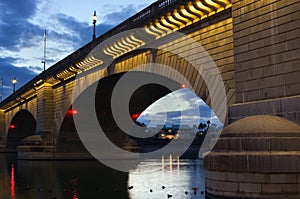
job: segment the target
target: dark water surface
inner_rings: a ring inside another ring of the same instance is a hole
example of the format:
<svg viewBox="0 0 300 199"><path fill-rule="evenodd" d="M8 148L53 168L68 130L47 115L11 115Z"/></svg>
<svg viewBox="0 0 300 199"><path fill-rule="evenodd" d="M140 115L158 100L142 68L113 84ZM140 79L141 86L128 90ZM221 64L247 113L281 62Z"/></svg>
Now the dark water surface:
<svg viewBox="0 0 300 199"><path fill-rule="evenodd" d="M174 199L193 198L204 198L204 180L204 174L201 160L182 160L171 157L167 157L160 159L143 161L128 173L120 172L109 168L96 161L37 161L17 160L16 154L0 154L0 199L83 199L112 198L121 199L125 198L136 199L158 198L156 199L170 198Z"/></svg>

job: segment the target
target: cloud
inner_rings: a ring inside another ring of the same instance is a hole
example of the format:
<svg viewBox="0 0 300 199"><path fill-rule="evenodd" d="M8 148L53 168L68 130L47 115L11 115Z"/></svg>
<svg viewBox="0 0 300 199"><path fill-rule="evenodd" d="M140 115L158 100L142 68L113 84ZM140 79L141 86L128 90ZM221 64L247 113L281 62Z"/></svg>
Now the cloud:
<svg viewBox="0 0 300 199"><path fill-rule="evenodd" d="M42 67L36 66L29 66L28 68L33 71L41 71L44 69Z"/></svg>
<svg viewBox="0 0 300 199"><path fill-rule="evenodd" d="M158 100L148 107L137 120L149 126L163 125L165 122L169 127L173 124L189 125L190 126L197 125L201 122L206 122L210 119L211 123L215 123L219 126L223 126L222 125L218 118L208 105L204 102L189 89L180 89L169 94ZM179 102L182 106L176 106ZM159 107L156 109L153 107Z"/></svg>
<svg viewBox="0 0 300 199"><path fill-rule="evenodd" d="M120 9L114 12L112 12L108 14L104 17L105 23L108 24L115 25L120 23L124 21L131 16L135 14L136 14L140 7L140 5L138 6L131 4L130 5L122 6L121 5Z"/></svg>
<svg viewBox="0 0 300 199"><path fill-rule="evenodd" d="M8 16L14 16L10 18L7 18L7 20L18 20L19 18L24 19L26 19L31 16L35 14L37 0L28 0L24 1L14 0L2 0L0 4L0 7L2 11L0 15L2 17L3 15Z"/></svg>
<svg viewBox="0 0 300 199"><path fill-rule="evenodd" d="M1 62L0 71L0 77L3 81L3 86L2 90L3 90L2 96L3 98L11 94L12 94L13 90L12 79L15 78L16 78L17 82L16 85L16 89L20 88L23 85L31 79L35 77L37 75L34 72L26 67L16 67L9 63L16 61L12 58L4 58L6 59L0 58L0 64Z"/></svg>
<svg viewBox="0 0 300 199"><path fill-rule="evenodd" d="M27 41L35 35L39 30L38 26L33 25L28 22L28 18L32 17L35 13L36 9L36 0L28 0L24 1L14 0L5 0L0 2L0 33L1 31L0 38L0 47L7 49L12 49L17 50L23 47L30 45Z"/></svg>

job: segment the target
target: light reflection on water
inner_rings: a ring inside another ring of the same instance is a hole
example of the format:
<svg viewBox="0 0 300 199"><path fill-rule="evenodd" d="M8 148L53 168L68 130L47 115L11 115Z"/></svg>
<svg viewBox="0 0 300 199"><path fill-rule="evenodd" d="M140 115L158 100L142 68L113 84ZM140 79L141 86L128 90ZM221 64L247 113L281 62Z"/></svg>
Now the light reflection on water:
<svg viewBox="0 0 300 199"><path fill-rule="evenodd" d="M201 193L204 189L204 178L201 160L181 160L176 157L163 157L159 160L146 160L142 162L134 169L129 172L129 174L110 169L96 161L25 161L17 160L15 155L0 154L0 199L83 199L98 198L137 199L158 198L156 199L168 198L168 194L172 195L172 199L181 198L206 198Z"/></svg>
<svg viewBox="0 0 300 199"><path fill-rule="evenodd" d="M135 170L130 171L128 182L129 187L132 187L129 192L130 198L135 199L145 198L149 198L158 199L167 198L172 195L172 199L195 198L205 198L204 193L204 175L202 165L202 161L198 160L181 160L170 156L166 158L164 157L160 160L148 160L140 163Z"/></svg>
<svg viewBox="0 0 300 199"><path fill-rule="evenodd" d="M10 185L11 195L11 199L15 199L15 183L14 170L14 166L12 163L11 168L11 172L10 176L11 174L10 181Z"/></svg>

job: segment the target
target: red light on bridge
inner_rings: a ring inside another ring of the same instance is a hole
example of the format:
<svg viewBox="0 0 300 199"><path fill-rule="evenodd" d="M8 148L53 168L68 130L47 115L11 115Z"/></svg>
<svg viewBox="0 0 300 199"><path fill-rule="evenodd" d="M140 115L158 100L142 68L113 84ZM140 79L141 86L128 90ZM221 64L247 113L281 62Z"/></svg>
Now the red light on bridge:
<svg viewBox="0 0 300 199"><path fill-rule="evenodd" d="M186 88L187 87L184 83L183 85L182 83L181 88Z"/></svg>
<svg viewBox="0 0 300 199"><path fill-rule="evenodd" d="M9 129L15 129L17 127L13 124L10 124L9 127Z"/></svg>
<svg viewBox="0 0 300 199"><path fill-rule="evenodd" d="M133 114L131 117L134 121L142 114L140 113L136 113L138 114Z"/></svg>
<svg viewBox="0 0 300 199"><path fill-rule="evenodd" d="M78 114L78 111L73 109L69 109L67 112L67 116L68 114L69 116Z"/></svg>

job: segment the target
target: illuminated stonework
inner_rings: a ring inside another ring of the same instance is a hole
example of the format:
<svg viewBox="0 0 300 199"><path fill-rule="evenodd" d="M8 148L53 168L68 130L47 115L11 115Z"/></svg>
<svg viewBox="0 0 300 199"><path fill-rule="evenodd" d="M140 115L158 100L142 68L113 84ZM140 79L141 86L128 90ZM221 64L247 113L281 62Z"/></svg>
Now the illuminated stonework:
<svg viewBox="0 0 300 199"><path fill-rule="evenodd" d="M113 57L114 58L116 58L120 56L136 49L140 47L145 45L145 43L143 40L139 39L135 36L132 34L129 36L127 36L122 38L110 45L104 48L103 51L104 53Z"/></svg>
<svg viewBox="0 0 300 199"><path fill-rule="evenodd" d="M82 70L86 71L98 66L104 63L103 62L103 61L99 59L98 59L91 55L91 56L88 57L83 60L78 62L76 65L77 68L81 69L74 72L76 72L80 73L80 71L81 70ZM77 70L73 67L72 66L73 70Z"/></svg>
<svg viewBox="0 0 300 199"><path fill-rule="evenodd" d="M188 3L179 7L179 8L167 13L166 15L160 17L160 19L154 21L149 24L144 26L144 30L149 34L155 36L156 39L166 36L166 35L195 23L205 18L231 7L231 2L228 0L195 0Z"/></svg>

